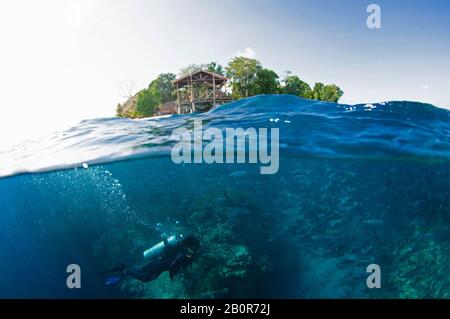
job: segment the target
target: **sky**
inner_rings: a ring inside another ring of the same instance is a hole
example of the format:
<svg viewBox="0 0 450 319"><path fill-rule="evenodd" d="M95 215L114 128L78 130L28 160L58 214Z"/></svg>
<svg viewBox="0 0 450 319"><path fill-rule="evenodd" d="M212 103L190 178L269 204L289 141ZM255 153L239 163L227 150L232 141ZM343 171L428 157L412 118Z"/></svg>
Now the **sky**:
<svg viewBox="0 0 450 319"><path fill-rule="evenodd" d="M177 0L0 0L0 146L10 145L26 139L33 140L51 132L65 129L85 119L114 116L116 104L125 100L127 89L133 87L135 92L146 87L159 73L176 72L189 64L216 61L225 65L233 56L242 55L258 59L265 67L273 69L282 77L287 69L312 85L316 82L335 83L344 90L343 103L370 103L391 100L408 100L425 102L450 109L450 18L450 1L446 0L323 0L224 0L220 1L200 0L181 1ZM377 3L381 9L381 29L368 29L366 22L369 15L366 10L370 3Z"/></svg>

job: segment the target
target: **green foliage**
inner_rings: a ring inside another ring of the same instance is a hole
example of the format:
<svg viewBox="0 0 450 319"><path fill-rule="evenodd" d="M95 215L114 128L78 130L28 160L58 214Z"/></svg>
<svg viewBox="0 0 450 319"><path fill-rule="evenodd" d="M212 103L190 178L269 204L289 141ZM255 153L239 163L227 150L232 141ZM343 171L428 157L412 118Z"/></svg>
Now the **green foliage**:
<svg viewBox="0 0 450 319"><path fill-rule="evenodd" d="M316 100L321 100L322 93L324 86L324 84L319 82L317 83L315 83L312 94L312 98Z"/></svg>
<svg viewBox="0 0 450 319"><path fill-rule="evenodd" d="M292 76L288 75L284 81L284 85L281 89L282 94L287 94L294 95L305 98L311 98L312 96L312 92L311 88L307 83L303 81L297 76Z"/></svg>
<svg viewBox="0 0 450 319"><path fill-rule="evenodd" d="M116 108L116 113L117 117L132 118L133 118L137 117L136 112L136 105L137 95L136 95L127 100L124 104L118 104Z"/></svg>
<svg viewBox="0 0 450 319"><path fill-rule="evenodd" d="M140 118L153 116L156 108L161 102L161 96L155 89L150 86L148 89L143 90L138 93L136 107L135 116Z"/></svg>
<svg viewBox="0 0 450 319"><path fill-rule="evenodd" d="M176 78L175 74L169 73L164 74L160 74L154 81L152 81L148 88L138 93L137 97L136 106L135 117L148 117L153 116L158 106L166 102L174 100L176 95L172 83Z"/></svg>
<svg viewBox="0 0 450 319"><path fill-rule="evenodd" d="M176 99L176 93L173 86L173 82L176 78L176 75L171 73L164 73L166 74L161 74L150 84L149 89L156 95L160 95L159 97L161 101L159 102L164 103Z"/></svg>
<svg viewBox="0 0 450 319"><path fill-rule="evenodd" d="M232 92L231 96L235 100L261 94L288 94L301 97L331 102L338 102L344 92L335 84L327 85L319 82L314 85L313 89L304 81L297 76L288 71L284 80L280 83L278 74L272 70L263 67L258 60L244 57L235 57L228 64L226 68L216 62L212 62L205 64L192 64L184 68L180 72L180 76L189 74L204 70L228 76L230 80L230 85ZM177 96L173 83L176 78L175 74L169 73L165 73L158 76L148 87L129 99L126 103L117 105L116 110L117 117L127 117L136 118L153 116L157 108L162 104L167 102L176 100Z"/></svg>
<svg viewBox="0 0 450 319"><path fill-rule="evenodd" d="M278 76L273 70L265 69L265 68L257 71L256 75L255 84L255 92L251 93L260 94L277 94L280 92L279 87L280 84L278 80Z"/></svg>
<svg viewBox="0 0 450 319"><path fill-rule="evenodd" d="M330 102L338 102L344 93L339 87L333 84L331 85L323 85L325 84L319 82L315 84L312 94L312 98L318 100Z"/></svg>
<svg viewBox="0 0 450 319"><path fill-rule="evenodd" d="M254 59L247 58L243 57L235 57L230 62L226 68L227 74L231 81L232 93L232 97L236 99L248 97L254 95L255 91L257 75L258 71L262 69L260 62Z"/></svg>
<svg viewBox="0 0 450 319"><path fill-rule="evenodd" d="M331 85L325 85L322 91L321 98L321 100L331 102L338 102L344 93L339 87L333 84Z"/></svg>
<svg viewBox="0 0 450 319"><path fill-rule="evenodd" d="M225 70L222 65L221 65L216 62L212 62L210 63L205 65L207 70L214 73L221 75L225 75Z"/></svg>
<svg viewBox="0 0 450 319"><path fill-rule="evenodd" d="M209 62L211 63L203 64L192 64L180 70L179 76L183 76L188 75L196 72L205 70L207 71L217 73L215 74L225 75L225 71L222 65L221 65L216 62Z"/></svg>
<svg viewBox="0 0 450 319"><path fill-rule="evenodd" d="M116 107L116 116L119 117L124 117L124 105L123 105L119 103Z"/></svg>
<svg viewBox="0 0 450 319"><path fill-rule="evenodd" d="M206 69L204 64L191 64L185 67L180 70L179 75L180 77Z"/></svg>

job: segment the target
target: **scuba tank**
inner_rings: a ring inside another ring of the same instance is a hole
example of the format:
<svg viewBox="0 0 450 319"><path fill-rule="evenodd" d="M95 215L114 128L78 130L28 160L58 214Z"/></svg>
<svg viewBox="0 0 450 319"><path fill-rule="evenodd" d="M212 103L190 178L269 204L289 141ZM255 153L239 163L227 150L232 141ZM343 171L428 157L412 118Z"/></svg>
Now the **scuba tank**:
<svg viewBox="0 0 450 319"><path fill-rule="evenodd" d="M183 238L183 234L177 234L164 239L164 240L158 243L144 252L143 255L145 259L153 259L158 257L162 255L165 250L167 246L176 246L181 242Z"/></svg>

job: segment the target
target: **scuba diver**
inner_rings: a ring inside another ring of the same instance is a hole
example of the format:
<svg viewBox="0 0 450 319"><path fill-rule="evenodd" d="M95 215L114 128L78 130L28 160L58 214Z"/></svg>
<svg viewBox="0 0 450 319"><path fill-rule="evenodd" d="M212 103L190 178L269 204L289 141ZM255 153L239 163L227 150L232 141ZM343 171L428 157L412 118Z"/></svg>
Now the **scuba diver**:
<svg viewBox="0 0 450 319"><path fill-rule="evenodd" d="M144 258L148 260L144 265L128 268L123 265L114 268L105 272L98 274L100 275L117 273L106 280L106 285L114 285L119 284L127 275L143 282L148 282L153 280L160 276L163 272L168 271L170 280L183 269L192 264L194 257L200 246L199 240L193 236L184 237L183 235L179 234L168 237L164 237L163 241L155 245L143 253Z"/></svg>

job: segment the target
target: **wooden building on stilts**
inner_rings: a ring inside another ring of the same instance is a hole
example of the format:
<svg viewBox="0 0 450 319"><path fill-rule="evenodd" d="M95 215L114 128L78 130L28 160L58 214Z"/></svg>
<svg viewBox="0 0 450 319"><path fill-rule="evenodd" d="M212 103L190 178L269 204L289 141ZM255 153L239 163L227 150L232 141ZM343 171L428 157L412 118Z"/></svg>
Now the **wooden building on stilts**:
<svg viewBox="0 0 450 319"><path fill-rule="evenodd" d="M180 114L190 113L198 111L206 111L218 105L230 102L231 99L225 90L225 86L228 80L225 76L208 71L202 70L181 77L175 80L173 83L177 93L177 113Z"/></svg>

